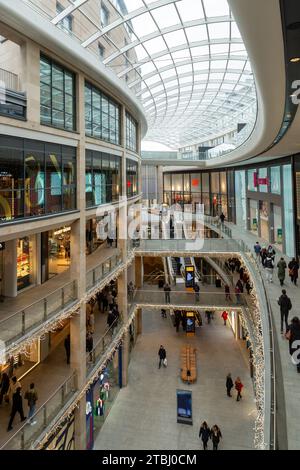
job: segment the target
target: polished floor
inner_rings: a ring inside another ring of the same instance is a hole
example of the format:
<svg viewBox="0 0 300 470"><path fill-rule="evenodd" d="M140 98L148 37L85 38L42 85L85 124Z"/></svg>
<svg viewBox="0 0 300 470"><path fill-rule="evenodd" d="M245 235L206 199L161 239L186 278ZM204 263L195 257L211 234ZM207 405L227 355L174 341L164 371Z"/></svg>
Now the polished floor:
<svg viewBox="0 0 300 470"><path fill-rule="evenodd" d="M177 334L169 318L163 320L159 313L150 310L143 312L143 334L138 339L136 347L133 351L129 368L129 386L121 391L95 443L95 449L106 450L146 450L197 450L202 447L198 437L200 423L206 420L210 426L218 423L223 435L220 449L248 450L253 448L256 411L252 383L245 358L240 349L241 345L236 342L229 327L225 328L219 314L211 324L198 328L196 337L188 340L183 332ZM183 384L180 378L180 352L182 345L193 344L197 349L198 382L193 385ZM176 405L176 389L187 389L193 392L193 426L177 424ZM226 396L225 377L228 372L232 373L233 377L240 376L245 386L243 400L239 402ZM168 368L158 370L158 350L161 343L166 347L168 359Z"/></svg>

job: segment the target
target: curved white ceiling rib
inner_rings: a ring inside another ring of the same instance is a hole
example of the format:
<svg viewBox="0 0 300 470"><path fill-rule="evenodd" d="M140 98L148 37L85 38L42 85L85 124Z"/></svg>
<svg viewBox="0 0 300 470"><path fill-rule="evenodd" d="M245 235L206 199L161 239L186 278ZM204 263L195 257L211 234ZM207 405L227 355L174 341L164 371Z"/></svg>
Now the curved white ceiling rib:
<svg viewBox="0 0 300 470"><path fill-rule="evenodd" d="M146 112L149 127L146 139L162 143L176 149L213 138L224 131L236 130L238 123L254 123L257 103L254 80L249 60L243 41L226 0L107 0L114 12L104 27L89 17L91 28L81 40L81 46L93 50L100 40L110 44L103 63L123 79L141 101ZM68 15L78 13L87 18L87 6L96 0L68 0L69 4L63 11L50 19L53 24L59 26ZM124 41L124 34L118 34L121 29L128 31L128 40ZM27 3L38 3L41 8L44 1L26 0Z"/></svg>

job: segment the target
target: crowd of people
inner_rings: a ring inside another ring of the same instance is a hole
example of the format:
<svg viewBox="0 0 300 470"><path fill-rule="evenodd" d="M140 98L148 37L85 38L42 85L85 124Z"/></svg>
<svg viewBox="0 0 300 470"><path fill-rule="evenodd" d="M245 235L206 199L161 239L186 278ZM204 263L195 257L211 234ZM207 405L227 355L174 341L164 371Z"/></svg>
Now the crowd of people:
<svg viewBox="0 0 300 470"><path fill-rule="evenodd" d="M35 384L31 383L28 389L24 394L24 398L27 402L28 408L28 418L24 414L23 403L22 386L19 380L14 376L10 378L6 372L3 372L1 376L0 383L0 407L4 402L4 406L11 406L10 417L7 429L8 432L13 429L13 423L17 412L20 416L20 421L23 422L27 419L28 424L32 426L36 424L34 417L36 409L36 404L38 400L38 395L35 388Z"/></svg>
<svg viewBox="0 0 300 470"><path fill-rule="evenodd" d="M237 273L239 275L239 279L235 284L234 291L236 299L236 304L241 304L241 297L246 291L249 296L253 288L253 286L250 280L250 276L246 268L238 257L231 257L225 263L226 268L227 266L228 271L232 273L232 276ZM224 288L225 292L225 297L226 301L232 301L230 287L227 283Z"/></svg>

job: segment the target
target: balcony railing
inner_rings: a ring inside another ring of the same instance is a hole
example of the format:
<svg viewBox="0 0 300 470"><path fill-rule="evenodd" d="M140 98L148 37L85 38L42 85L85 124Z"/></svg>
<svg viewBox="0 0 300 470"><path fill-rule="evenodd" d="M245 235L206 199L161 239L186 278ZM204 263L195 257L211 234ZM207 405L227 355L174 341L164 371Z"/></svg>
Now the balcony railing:
<svg viewBox="0 0 300 470"><path fill-rule="evenodd" d="M93 351L86 353L86 370L87 378L93 370L93 369L100 365L104 354L107 350L107 349L121 329L124 324L120 315L120 318L116 319L111 326L107 328L107 329L101 338L97 342L94 346Z"/></svg>
<svg viewBox="0 0 300 470"><path fill-rule="evenodd" d="M32 418L32 421L36 423L31 426L27 421L1 448L1 450L27 450L32 449L36 446L42 435L46 432L48 427L50 429L77 392L77 376L74 372L50 397L37 411Z"/></svg>
<svg viewBox="0 0 300 470"><path fill-rule="evenodd" d="M122 264L122 258L120 253L117 253L103 262L103 263L96 267L88 271L86 277L86 288L87 292L94 288L98 284L108 276L111 272Z"/></svg>
<svg viewBox="0 0 300 470"><path fill-rule="evenodd" d="M16 91L19 91L19 78L17 74L11 72L4 69L0 68L0 88L3 88Z"/></svg>
<svg viewBox="0 0 300 470"><path fill-rule="evenodd" d="M78 300L77 291L77 285L76 281L72 281L57 289L43 298L35 302L5 319L0 321L0 340L4 342L6 347L9 348L11 344L16 342L21 338L23 339L25 335L32 333L34 329L38 327L45 322L52 319L57 314L61 311L70 307Z"/></svg>

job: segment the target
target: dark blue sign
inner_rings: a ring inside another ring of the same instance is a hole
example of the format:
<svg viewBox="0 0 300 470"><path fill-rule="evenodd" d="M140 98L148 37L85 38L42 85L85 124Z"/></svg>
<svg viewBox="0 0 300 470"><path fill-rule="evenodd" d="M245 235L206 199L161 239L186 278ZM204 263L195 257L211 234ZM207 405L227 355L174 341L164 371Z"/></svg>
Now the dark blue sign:
<svg viewBox="0 0 300 470"><path fill-rule="evenodd" d="M177 390L177 422L182 424L193 425L192 414L192 392L188 391L181 390Z"/></svg>

